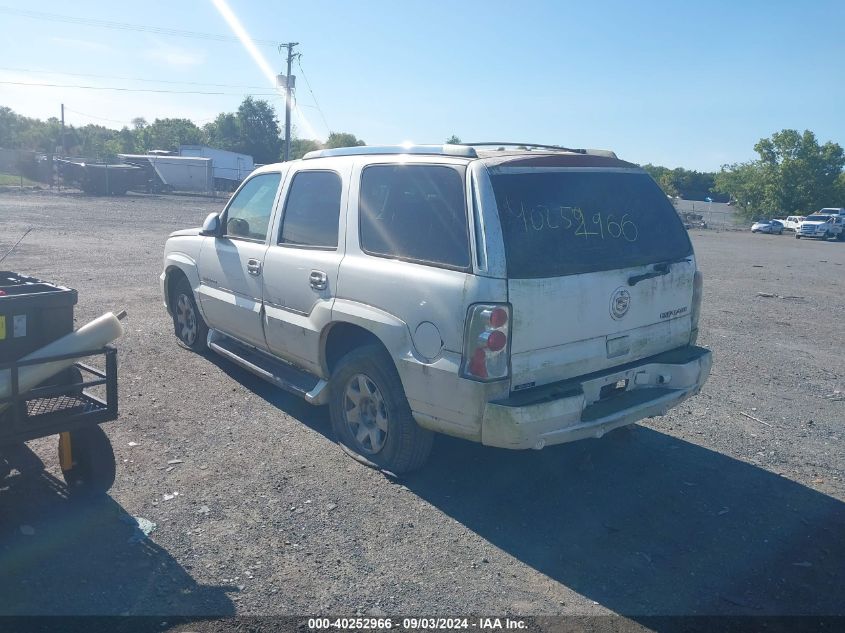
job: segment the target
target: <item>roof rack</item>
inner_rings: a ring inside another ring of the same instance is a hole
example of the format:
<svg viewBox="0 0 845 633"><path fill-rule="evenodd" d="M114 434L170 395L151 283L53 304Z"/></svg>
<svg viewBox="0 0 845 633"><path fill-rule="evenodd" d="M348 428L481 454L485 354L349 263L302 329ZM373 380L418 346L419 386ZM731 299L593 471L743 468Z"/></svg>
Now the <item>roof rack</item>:
<svg viewBox="0 0 845 633"><path fill-rule="evenodd" d="M315 150L305 154L302 159L310 159L341 156L368 155L412 154L417 155L440 155L470 158L477 158L477 154L474 148L464 144L424 145L413 145L409 144L394 146L360 146Z"/></svg>
<svg viewBox="0 0 845 633"><path fill-rule="evenodd" d="M607 157L617 159L616 153L611 150L587 148L572 148L556 145L526 143L504 142L480 142L476 143L460 143L469 147L494 147L503 150L507 147L515 147L519 149L526 149L530 151L533 149L538 149L574 153Z"/></svg>
<svg viewBox="0 0 845 633"><path fill-rule="evenodd" d="M530 143L510 142L475 142L471 143L462 143L458 144L472 147L513 147L529 149L535 148L577 153L586 154L589 150L581 148L572 148L556 145Z"/></svg>
<svg viewBox="0 0 845 633"><path fill-rule="evenodd" d="M367 155L397 155L401 154L450 156L468 158L478 158L476 147L490 147L499 148L503 150L508 147L531 150L536 149L592 155L596 155L616 158L616 154L609 150L587 149L581 148L577 149L554 145L508 142L478 142L476 143L465 143L434 145L418 145L408 144L388 146L358 146L315 150L304 154L303 159L312 159L329 157Z"/></svg>

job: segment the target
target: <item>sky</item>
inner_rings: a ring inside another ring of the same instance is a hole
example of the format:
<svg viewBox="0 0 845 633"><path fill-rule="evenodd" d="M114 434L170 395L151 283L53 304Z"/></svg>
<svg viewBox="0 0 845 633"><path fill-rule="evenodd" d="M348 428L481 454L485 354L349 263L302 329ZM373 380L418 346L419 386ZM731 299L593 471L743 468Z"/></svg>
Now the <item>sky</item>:
<svg viewBox="0 0 845 633"><path fill-rule="evenodd" d="M531 0L325 1L196 0L127 2L38 0L37 4L0 0L0 104L32 118L57 117L64 102L69 125L97 124L118 128L138 118L186 117L202 126L222 111L233 112L248 93L271 101L283 122L284 102L271 77L284 69L284 59L272 42L297 42L295 135L324 140L329 131L351 132L369 144L440 143L454 133L465 141L527 142L614 149L626 161L716 171L721 165L754 159L753 144L783 128L812 129L821 141L845 142L845 3L841 0L664 2ZM226 37L222 40L174 35L172 30ZM174 91L148 92L75 88L71 86ZM238 33L259 42L250 50ZM57 83L60 87L9 84ZM120 28L114 22L143 28Z"/></svg>

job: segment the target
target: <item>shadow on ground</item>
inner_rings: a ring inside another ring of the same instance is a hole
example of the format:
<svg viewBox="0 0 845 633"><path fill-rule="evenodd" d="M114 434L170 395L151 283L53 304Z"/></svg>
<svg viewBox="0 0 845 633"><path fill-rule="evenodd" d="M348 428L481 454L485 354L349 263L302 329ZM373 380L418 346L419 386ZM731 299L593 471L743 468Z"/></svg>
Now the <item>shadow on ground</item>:
<svg viewBox="0 0 845 633"><path fill-rule="evenodd" d="M403 482L416 494L512 556L579 593L616 612L630 615L745 614L845 614L845 503L760 468L645 427L631 427L602 438L545 449L538 453L497 450L440 437L428 467Z"/></svg>
<svg viewBox="0 0 845 633"><path fill-rule="evenodd" d="M200 586L167 552L148 539L133 543L128 542L136 529L123 519L127 512L108 495L84 501L68 498L64 484L45 471L41 460L24 445L5 455L11 466L18 472L0 482L0 616L74 614L116 615L120 614L231 615L236 612L225 591L237 591L234 587Z"/></svg>
<svg viewBox="0 0 845 633"><path fill-rule="evenodd" d="M418 496L513 557L612 611L627 615L845 615L845 503L759 467L645 427L636 426L616 431L601 440L589 440L533 451L504 451L438 435L431 458L425 468L401 481ZM322 435L331 436L326 407L313 407L212 354L212 362L257 395ZM556 603L547 612L561 611Z"/></svg>
<svg viewBox="0 0 845 633"><path fill-rule="evenodd" d="M309 404L302 398L277 387L213 352L207 352L205 358L233 380L249 390L267 402L326 438L333 439L329 417L328 406L316 406Z"/></svg>

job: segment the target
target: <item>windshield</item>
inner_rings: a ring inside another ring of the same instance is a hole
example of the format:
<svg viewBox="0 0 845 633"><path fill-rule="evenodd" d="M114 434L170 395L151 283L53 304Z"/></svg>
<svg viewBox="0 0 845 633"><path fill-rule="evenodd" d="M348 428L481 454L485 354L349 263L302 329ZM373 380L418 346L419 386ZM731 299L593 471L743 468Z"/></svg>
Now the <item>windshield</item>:
<svg viewBox="0 0 845 633"><path fill-rule="evenodd" d="M828 216L817 216L813 215L815 216L809 216L803 221L808 222L825 222L829 221L830 217Z"/></svg>
<svg viewBox="0 0 845 633"><path fill-rule="evenodd" d="M524 170L491 174L505 243L508 277L513 278L541 278L625 268L688 256L693 251L688 236L675 210L650 176L637 170L618 171L569 169L564 171Z"/></svg>

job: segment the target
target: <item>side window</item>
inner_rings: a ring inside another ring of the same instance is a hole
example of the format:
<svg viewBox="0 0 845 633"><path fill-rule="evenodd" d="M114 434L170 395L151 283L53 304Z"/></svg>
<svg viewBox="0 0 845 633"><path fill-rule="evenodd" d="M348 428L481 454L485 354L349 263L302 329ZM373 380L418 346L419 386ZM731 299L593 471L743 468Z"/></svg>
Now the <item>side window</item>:
<svg viewBox="0 0 845 633"><path fill-rule="evenodd" d="M285 205L279 242L285 244L327 248L336 248L338 243L338 229L341 195L341 178L337 173L329 171L301 171L294 176Z"/></svg>
<svg viewBox="0 0 845 633"><path fill-rule="evenodd" d="M275 198L281 179L281 173L268 173L256 176L250 179L234 197L227 208L225 232L228 236L264 240L267 234Z"/></svg>
<svg viewBox="0 0 845 633"><path fill-rule="evenodd" d="M369 254L444 265L449 267L466 268L470 263L466 210L464 198L464 180L462 172L452 167L429 165L376 165L365 168L362 175L359 211L361 248Z"/></svg>

